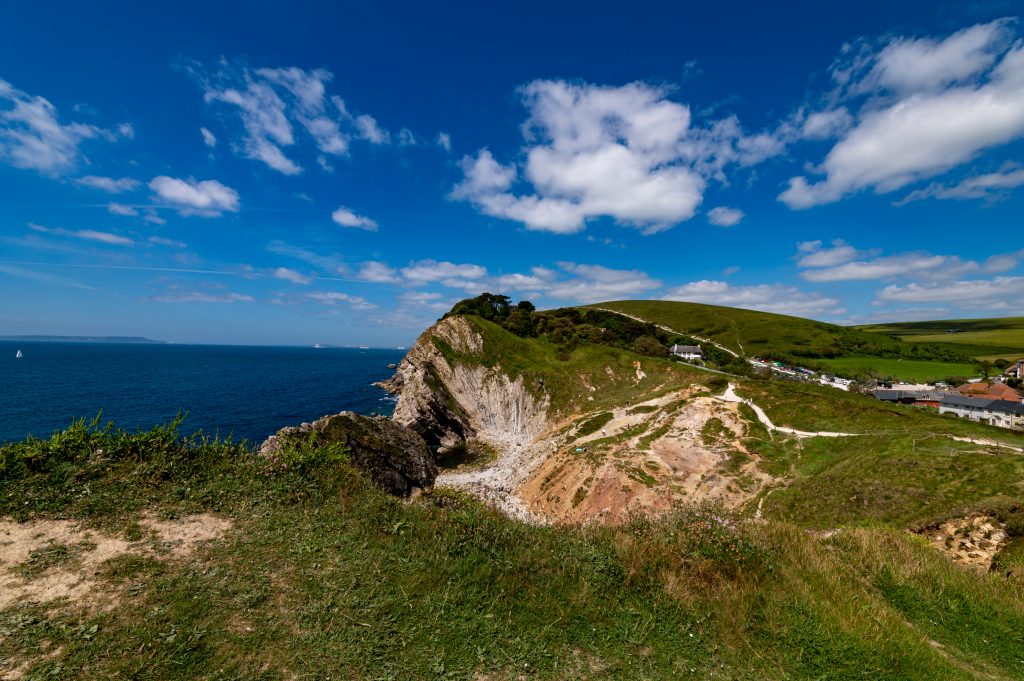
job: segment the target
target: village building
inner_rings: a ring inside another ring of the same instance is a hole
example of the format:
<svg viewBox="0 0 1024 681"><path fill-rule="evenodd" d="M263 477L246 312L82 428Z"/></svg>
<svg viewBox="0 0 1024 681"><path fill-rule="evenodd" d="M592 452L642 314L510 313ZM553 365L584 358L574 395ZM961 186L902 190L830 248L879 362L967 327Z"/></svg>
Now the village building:
<svg viewBox="0 0 1024 681"><path fill-rule="evenodd" d="M704 354L700 346L682 345L674 344L671 349L672 354L684 360L700 360L704 358Z"/></svg>
<svg viewBox="0 0 1024 681"><path fill-rule="evenodd" d="M1005 400L1020 403L1022 400L1021 394L1006 384L994 381L983 381L975 383L969 383L962 385L954 390L957 394L968 397L982 398L992 400Z"/></svg>
<svg viewBox="0 0 1024 681"><path fill-rule="evenodd" d="M1017 429L1024 429L1024 405L1020 401L998 400L964 396L959 394L949 393L944 396L939 406L939 410L941 414L951 413L962 418L966 418L999 427Z"/></svg>

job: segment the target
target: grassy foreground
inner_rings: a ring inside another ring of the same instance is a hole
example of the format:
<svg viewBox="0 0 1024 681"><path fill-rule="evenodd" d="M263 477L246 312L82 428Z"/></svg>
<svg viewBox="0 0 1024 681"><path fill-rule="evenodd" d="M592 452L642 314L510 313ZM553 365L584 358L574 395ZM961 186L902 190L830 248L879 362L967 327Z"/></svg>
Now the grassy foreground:
<svg viewBox="0 0 1024 681"><path fill-rule="evenodd" d="M681 508L666 518L613 528L544 528L517 524L465 498L439 491L407 504L371 488L335 448L289 450L277 461L260 460L241 444L180 437L175 426L134 434L80 423L53 437L0 447L0 515L28 522L44 518L74 518L103 531L130 535L137 514L146 509L171 517L205 510L234 521L231 532L186 559L128 561L104 569L100 578L123 586L109 609L83 609L72 603L20 604L0 612L0 659L36 659L25 678L240 679L479 679L861 678L902 679L1021 678L1024 672L1024 584L960 568L906 531L882 525L844 529L826 539L785 522L742 520L709 508Z"/></svg>

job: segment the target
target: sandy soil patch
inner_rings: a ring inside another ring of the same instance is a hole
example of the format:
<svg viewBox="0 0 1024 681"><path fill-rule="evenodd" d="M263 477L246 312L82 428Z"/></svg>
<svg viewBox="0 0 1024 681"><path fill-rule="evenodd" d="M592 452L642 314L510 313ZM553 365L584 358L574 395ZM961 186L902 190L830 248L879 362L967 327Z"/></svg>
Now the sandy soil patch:
<svg viewBox="0 0 1024 681"><path fill-rule="evenodd" d="M1003 527L996 519L983 515L972 514L966 517L948 520L937 527L926 530L921 533L928 538L929 542L956 562L986 571L991 568L992 561L1007 539L1007 535Z"/></svg>
<svg viewBox="0 0 1024 681"><path fill-rule="evenodd" d="M65 520L37 520L21 523L0 517L0 610L21 602L43 603L61 598L89 608L105 609L116 604L113 590L107 585L101 584L97 578L104 563L119 556L132 555L178 559L186 557L205 542L222 537L231 527L231 521L209 514L190 515L173 520L159 520L154 514L148 513L139 517L139 524L151 533L149 537L134 541L84 527L80 522Z"/></svg>

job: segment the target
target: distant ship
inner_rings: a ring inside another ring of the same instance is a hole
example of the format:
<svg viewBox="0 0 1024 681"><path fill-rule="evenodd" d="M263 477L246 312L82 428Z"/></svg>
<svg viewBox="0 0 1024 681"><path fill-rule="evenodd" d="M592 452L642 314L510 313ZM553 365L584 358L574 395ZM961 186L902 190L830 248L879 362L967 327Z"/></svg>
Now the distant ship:
<svg viewBox="0 0 1024 681"><path fill-rule="evenodd" d="M366 350L370 349L369 346L358 346L358 349L362 350Z"/></svg>
<svg viewBox="0 0 1024 681"><path fill-rule="evenodd" d="M314 350L315 349L322 349L323 347L323 345L319 343L317 343L313 345Z"/></svg>
<svg viewBox="0 0 1024 681"><path fill-rule="evenodd" d="M21 350L19 348L16 353L16 358L23 358L23 355Z"/></svg>

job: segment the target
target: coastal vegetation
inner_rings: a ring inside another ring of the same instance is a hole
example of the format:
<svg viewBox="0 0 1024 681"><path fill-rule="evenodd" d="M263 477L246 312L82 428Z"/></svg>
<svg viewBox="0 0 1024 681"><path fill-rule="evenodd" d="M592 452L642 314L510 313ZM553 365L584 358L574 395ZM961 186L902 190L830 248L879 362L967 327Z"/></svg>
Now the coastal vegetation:
<svg viewBox="0 0 1024 681"><path fill-rule="evenodd" d="M261 460L244 444L178 434L177 423L138 434L81 422L48 439L4 444L0 491L3 515L27 522L69 518L90 533L138 541L138 517L144 510L168 519L206 512L228 520L231 528L186 558L131 556L104 563L90 599L15 604L0 611L0 658L10 665L31 661L24 678L481 678L819 678L830 675L905 678L1017 677L1023 674L1024 591L1015 579L965 569L896 524L880 521L865 526L856 512L837 533L810 533L785 520L750 521L713 507L682 507L657 519L638 519L619 526L537 527L513 521L464 496L439 490L408 504L383 493L347 464L344 450L300 445L280 453L289 465ZM810 474L829 454L821 451L802 464Z"/></svg>

